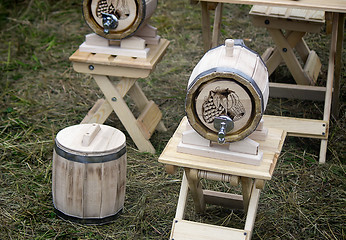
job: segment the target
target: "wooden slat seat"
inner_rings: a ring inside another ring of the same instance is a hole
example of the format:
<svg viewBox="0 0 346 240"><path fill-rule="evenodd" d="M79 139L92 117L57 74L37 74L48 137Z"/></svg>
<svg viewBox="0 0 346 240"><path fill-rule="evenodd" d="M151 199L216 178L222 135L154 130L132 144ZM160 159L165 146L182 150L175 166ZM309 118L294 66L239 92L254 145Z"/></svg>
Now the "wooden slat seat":
<svg viewBox="0 0 346 240"><path fill-rule="evenodd" d="M286 64L297 84L306 85L313 85L316 83L321 67L321 63L319 58L315 51L309 49L303 38L307 32L311 32L318 33L325 22L325 16L324 11L320 11L304 9L285 8L281 7L260 6L254 5L250 12L254 26L267 28L268 31L276 45L276 48L269 47L262 56L263 59L266 63L269 74L272 74L282 61ZM294 49L296 50L304 64L302 67L295 54Z"/></svg>

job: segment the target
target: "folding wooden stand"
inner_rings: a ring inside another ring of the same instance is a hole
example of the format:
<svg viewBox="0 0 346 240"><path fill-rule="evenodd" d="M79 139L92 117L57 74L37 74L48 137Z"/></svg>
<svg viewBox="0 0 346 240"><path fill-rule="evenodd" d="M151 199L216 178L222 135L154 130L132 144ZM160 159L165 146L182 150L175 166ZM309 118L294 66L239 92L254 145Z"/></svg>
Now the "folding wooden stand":
<svg viewBox="0 0 346 240"><path fill-rule="evenodd" d="M290 118L284 117L268 116L274 125L287 131L288 136L312 137L321 139L321 144L319 158L319 163L325 163L326 159L329 125L332 103L333 101L333 114L337 118L339 110L339 98L342 55L346 6L343 1L335 0L326 1L310 0L291 1L283 0L272 1L270 0L200 0L202 11L202 29L204 48L205 51L218 45L218 40L220 33L220 29L223 3L244 4L289 7L307 9L313 9L328 12L330 17L331 27L332 28L331 35L328 65L328 72L325 87L288 84L274 83L269 83L270 91L270 97L275 97L319 101L324 101L323 120ZM215 10L214 24L212 35L210 27L210 10ZM282 124L289 121L289 125ZM302 129L305 125L308 129ZM289 41L289 39L282 39L282 40ZM311 126L308 125L310 120ZM304 125L296 125L301 123Z"/></svg>
<svg viewBox="0 0 346 240"><path fill-rule="evenodd" d="M155 129L161 131L167 131L161 119L162 114L157 105L152 101L148 100L138 84L136 79L147 77L154 69L156 65L162 58L170 42L165 39L161 39L158 45L148 45L149 50L147 58L141 58L97 53L95 54L88 52L81 52L78 50L69 58L73 63L74 70L81 73L91 74L105 96L105 99L98 100L81 123L103 123L113 111L115 112L140 151L155 153L155 150L149 140ZM126 94L130 96L141 113L137 120L123 99ZM110 80L109 76L120 77L120 80L116 86Z"/></svg>
<svg viewBox="0 0 346 240"><path fill-rule="evenodd" d="M271 36L275 44L275 48L268 48L262 56L263 59L266 63L269 75L271 75L278 66L284 61L291 73L297 84L304 85L314 85L317 80L321 67L321 63L315 51L309 49L303 38L307 32L314 32L319 33L325 22L324 11L322 11L276 7L260 6L254 5L249 13L252 18L253 25L259 27L265 27ZM294 48L296 50L305 65L302 67L294 52Z"/></svg>
<svg viewBox="0 0 346 240"><path fill-rule="evenodd" d="M182 181L177 208L176 215L173 224L170 239L190 239L207 240L211 239L216 240L232 239L237 240L247 240L251 239L256 216L260 193L264 186L266 180L270 180L274 170L286 136L286 132L280 129L268 128L268 138L264 141L258 141L260 145L260 150L264 152L262 163L258 166L193 155L177 152L177 147L180 142L187 123L187 118L185 117L180 124L159 158L159 162L166 164L166 170L170 173L174 174L176 167L183 167L185 171ZM237 229L195 222L184 220L184 212L187 199L187 195L189 188L193 199L196 211L200 213L205 212L205 203L234 208L243 208L246 213L246 220L244 229ZM234 186L242 185L242 195L219 192L207 190L202 190L200 182L200 178L228 182Z"/></svg>

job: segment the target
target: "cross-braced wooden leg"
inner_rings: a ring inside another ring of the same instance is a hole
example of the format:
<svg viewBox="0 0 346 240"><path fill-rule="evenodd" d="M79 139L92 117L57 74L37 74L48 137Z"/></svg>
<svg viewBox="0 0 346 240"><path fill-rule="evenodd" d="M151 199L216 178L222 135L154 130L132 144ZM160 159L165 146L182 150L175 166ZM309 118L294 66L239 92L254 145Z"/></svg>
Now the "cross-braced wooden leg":
<svg viewBox="0 0 346 240"><path fill-rule="evenodd" d="M293 49L288 41L285 37L281 30L277 29L269 29L268 27L268 32L269 32L274 42L275 42L278 47L279 52L281 56L284 60L293 77L297 83L298 84L305 85L309 85L313 82L312 81L309 77L304 71L296 57L293 51ZM301 37L296 39L297 43L300 41ZM297 32L298 35L301 32ZM306 33L302 33L300 34L304 34Z"/></svg>
<svg viewBox="0 0 346 240"><path fill-rule="evenodd" d="M131 89L128 92L129 95L134 102L140 112L142 112L149 103L149 101L140 87L138 83L139 82L135 82ZM167 131L167 129L162 121L160 121L156 127L156 130L163 132Z"/></svg>
<svg viewBox="0 0 346 240"><path fill-rule="evenodd" d="M133 140L140 151L144 151L148 152L155 153L155 150L149 140L144 137L142 131L137 125L137 121L128 107L126 103L123 98L124 95L121 94L116 87L112 84L107 76L99 75L93 75L94 78L97 84L105 95L106 99L122 123Z"/></svg>

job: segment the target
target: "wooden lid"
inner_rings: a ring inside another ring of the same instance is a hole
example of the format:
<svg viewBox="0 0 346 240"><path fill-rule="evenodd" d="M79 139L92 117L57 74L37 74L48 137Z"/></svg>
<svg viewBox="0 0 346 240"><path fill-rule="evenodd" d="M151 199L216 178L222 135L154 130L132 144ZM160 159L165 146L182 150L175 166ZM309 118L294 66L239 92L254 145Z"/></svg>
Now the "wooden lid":
<svg viewBox="0 0 346 240"><path fill-rule="evenodd" d="M65 151L72 154L93 156L100 155L104 155L117 152L123 149L126 145L126 138L124 134L119 130L115 128L105 125L98 124L94 123L95 124L83 124L71 126L64 129L59 132L56 137L56 144L57 148Z"/></svg>

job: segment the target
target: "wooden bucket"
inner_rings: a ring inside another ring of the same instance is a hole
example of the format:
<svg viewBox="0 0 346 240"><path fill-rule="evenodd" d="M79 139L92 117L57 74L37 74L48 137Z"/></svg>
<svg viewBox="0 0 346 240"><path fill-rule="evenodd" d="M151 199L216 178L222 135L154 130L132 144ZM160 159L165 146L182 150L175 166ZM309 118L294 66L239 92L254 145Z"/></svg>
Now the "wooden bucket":
<svg viewBox="0 0 346 240"><path fill-rule="evenodd" d="M157 6L157 0L87 0L83 0L83 14L86 21L90 28L97 34L108 39L116 40L120 40L130 36L138 30L152 15Z"/></svg>
<svg viewBox="0 0 346 240"><path fill-rule="evenodd" d="M236 40L228 39L223 45L210 50L206 53L195 67L189 79L185 107L186 113L191 126L204 138L214 141L218 141L218 137L219 130L215 128L215 117L223 116L227 116L232 120L233 128L225 134L224 139L227 143L242 140L254 131L259 123L265 110L267 104L269 93L268 73L264 62L258 54L245 46L241 40Z"/></svg>
<svg viewBox="0 0 346 240"><path fill-rule="evenodd" d="M52 192L54 205L57 215L65 219L74 221L85 224L101 224L109 222L115 219L117 215L123 208L125 195L126 173L126 139L124 134L120 131L109 126L96 124L80 124L63 129L57 134L53 156L52 183Z"/></svg>

